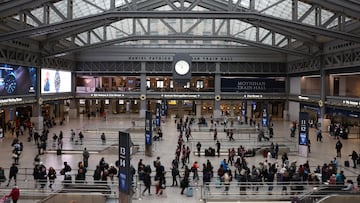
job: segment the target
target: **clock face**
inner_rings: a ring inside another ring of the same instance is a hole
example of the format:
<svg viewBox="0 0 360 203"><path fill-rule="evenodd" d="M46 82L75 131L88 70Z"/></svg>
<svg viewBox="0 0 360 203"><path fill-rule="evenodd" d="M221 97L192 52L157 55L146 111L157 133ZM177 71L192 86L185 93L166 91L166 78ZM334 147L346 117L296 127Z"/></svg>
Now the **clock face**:
<svg viewBox="0 0 360 203"><path fill-rule="evenodd" d="M60 81L61 83L60 75L58 71L56 71L54 81L55 85L55 89L57 93L58 92L60 88Z"/></svg>
<svg viewBox="0 0 360 203"><path fill-rule="evenodd" d="M17 86L17 82L15 76L11 74L10 74L6 76L4 80L5 84L5 89L8 94L13 94L15 91Z"/></svg>
<svg viewBox="0 0 360 203"><path fill-rule="evenodd" d="M177 61L175 65L175 72L180 75L184 75L188 73L190 71L190 67L189 63L184 60L179 60L181 61Z"/></svg>

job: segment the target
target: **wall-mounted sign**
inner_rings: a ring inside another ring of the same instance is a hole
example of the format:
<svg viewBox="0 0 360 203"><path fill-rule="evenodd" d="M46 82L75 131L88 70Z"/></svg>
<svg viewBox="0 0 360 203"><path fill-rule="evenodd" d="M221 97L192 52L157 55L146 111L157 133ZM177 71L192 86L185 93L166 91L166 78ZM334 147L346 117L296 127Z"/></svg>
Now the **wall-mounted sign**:
<svg viewBox="0 0 360 203"><path fill-rule="evenodd" d="M248 99L255 98L262 98L263 96L264 95L254 94L246 94L245 93L244 98L250 98Z"/></svg>
<svg viewBox="0 0 360 203"><path fill-rule="evenodd" d="M0 64L0 96L18 95L22 95L35 94L36 92L36 81L37 79L36 68L32 67L26 67L14 65L4 64Z"/></svg>
<svg viewBox="0 0 360 203"><path fill-rule="evenodd" d="M13 103L22 102L23 100L23 98L8 98L6 99L0 99L0 104Z"/></svg>
<svg viewBox="0 0 360 203"><path fill-rule="evenodd" d="M168 98L173 99L181 99L186 98L193 99L200 98L200 95L198 94L194 95L188 94L162 94L161 97L168 99Z"/></svg>
<svg viewBox="0 0 360 203"><path fill-rule="evenodd" d="M358 101L347 100L343 100L342 103L348 105L356 106L360 105L360 102Z"/></svg>
<svg viewBox="0 0 360 203"><path fill-rule="evenodd" d="M72 92L72 75L70 71L66 71L49 69L41 69L41 92L42 94L55 93L63 93Z"/></svg>
<svg viewBox="0 0 360 203"><path fill-rule="evenodd" d="M125 95L126 94L116 93L91 93L90 96L93 97L124 97Z"/></svg>
<svg viewBox="0 0 360 203"><path fill-rule="evenodd" d="M281 80L274 79L268 78L221 78L221 91L224 92L285 92L285 81Z"/></svg>

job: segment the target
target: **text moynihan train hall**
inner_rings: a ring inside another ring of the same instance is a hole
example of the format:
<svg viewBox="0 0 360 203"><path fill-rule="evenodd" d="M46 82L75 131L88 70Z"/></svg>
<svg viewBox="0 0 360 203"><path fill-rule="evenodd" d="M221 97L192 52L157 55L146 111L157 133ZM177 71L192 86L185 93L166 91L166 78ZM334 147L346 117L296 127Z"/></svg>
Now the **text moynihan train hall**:
<svg viewBox="0 0 360 203"><path fill-rule="evenodd" d="M252 91L250 90L255 91L253 90L260 91L260 90L262 91L266 90L266 82L262 81L239 81L238 84L238 90L241 91Z"/></svg>

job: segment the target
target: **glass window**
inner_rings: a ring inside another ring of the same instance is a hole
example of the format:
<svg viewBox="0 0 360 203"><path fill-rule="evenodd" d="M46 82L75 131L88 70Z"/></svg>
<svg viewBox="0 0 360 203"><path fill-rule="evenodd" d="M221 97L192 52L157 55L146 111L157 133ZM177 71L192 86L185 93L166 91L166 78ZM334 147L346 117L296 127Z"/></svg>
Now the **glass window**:
<svg viewBox="0 0 360 203"><path fill-rule="evenodd" d="M156 87L159 88L164 88L164 81L162 80L158 80L156 84Z"/></svg>
<svg viewBox="0 0 360 203"><path fill-rule="evenodd" d="M196 88L200 89L204 88L204 81L200 80L199 79L196 83Z"/></svg>
<svg viewBox="0 0 360 203"><path fill-rule="evenodd" d="M150 80L147 80L146 83L146 87L149 89L151 85Z"/></svg>
<svg viewBox="0 0 360 203"><path fill-rule="evenodd" d="M185 86L184 84L184 88L186 89L190 88L190 82L187 82Z"/></svg>
<svg viewBox="0 0 360 203"><path fill-rule="evenodd" d="M173 80L170 80L170 88L173 88L174 87Z"/></svg>

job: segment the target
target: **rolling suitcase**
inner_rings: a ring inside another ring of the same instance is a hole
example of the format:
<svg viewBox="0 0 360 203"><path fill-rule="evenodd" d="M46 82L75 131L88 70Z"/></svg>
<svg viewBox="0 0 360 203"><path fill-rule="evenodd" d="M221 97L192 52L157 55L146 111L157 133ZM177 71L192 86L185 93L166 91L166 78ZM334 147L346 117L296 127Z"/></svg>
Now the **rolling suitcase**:
<svg viewBox="0 0 360 203"><path fill-rule="evenodd" d="M344 163L345 168L346 167L349 167L350 165L350 163L347 159Z"/></svg>
<svg viewBox="0 0 360 203"><path fill-rule="evenodd" d="M193 195L193 188L192 187L188 187L186 193L187 198L188 197L192 197Z"/></svg>
<svg viewBox="0 0 360 203"><path fill-rule="evenodd" d="M65 174L64 177L64 181L63 182L64 186L67 186L72 183L72 179L71 175L67 174Z"/></svg>
<svg viewBox="0 0 360 203"><path fill-rule="evenodd" d="M220 179L217 179L215 182L215 187L217 188L221 188L221 183Z"/></svg>
<svg viewBox="0 0 360 203"><path fill-rule="evenodd" d="M61 149L57 149L56 153L57 155L61 155L62 153Z"/></svg>

